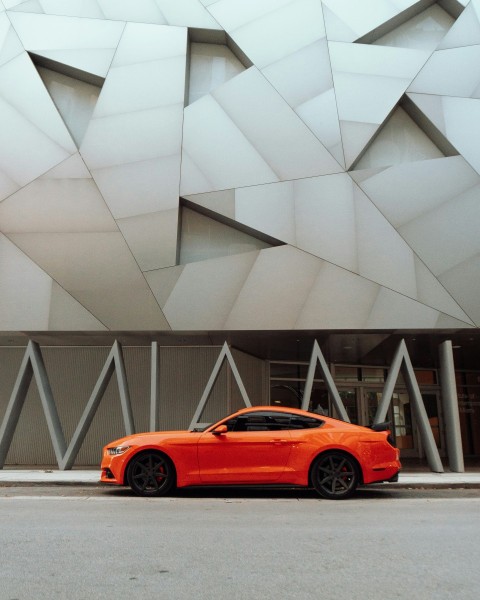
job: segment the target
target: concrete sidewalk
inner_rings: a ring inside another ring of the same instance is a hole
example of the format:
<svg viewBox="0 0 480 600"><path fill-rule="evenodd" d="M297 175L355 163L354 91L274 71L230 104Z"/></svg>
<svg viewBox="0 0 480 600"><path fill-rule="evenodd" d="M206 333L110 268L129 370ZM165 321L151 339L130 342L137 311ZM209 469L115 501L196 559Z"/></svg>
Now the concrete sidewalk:
<svg viewBox="0 0 480 600"><path fill-rule="evenodd" d="M25 485L95 485L99 482L100 470L83 470L77 469L66 471L50 469L13 469L7 468L0 471L0 486ZM460 488L480 488L480 471L471 471L464 473L455 473L449 472L441 473L409 471L400 472L399 481L395 483L376 484L392 487L411 488L449 488L453 487Z"/></svg>

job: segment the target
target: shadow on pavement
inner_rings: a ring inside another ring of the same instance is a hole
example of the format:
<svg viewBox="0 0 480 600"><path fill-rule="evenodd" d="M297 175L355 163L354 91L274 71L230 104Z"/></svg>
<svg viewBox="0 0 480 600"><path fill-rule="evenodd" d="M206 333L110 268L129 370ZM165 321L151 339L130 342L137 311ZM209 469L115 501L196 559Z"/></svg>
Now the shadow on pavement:
<svg viewBox="0 0 480 600"><path fill-rule="evenodd" d="M304 499L323 500L313 489L295 488L272 488L236 487L200 487L184 488L176 490L167 497L171 498L194 499L228 499L232 498L241 499L270 499L274 500L281 499ZM392 490L386 489L377 489L359 488L350 500L361 499L383 499L392 497ZM130 488L106 488L102 490L104 494L112 496L123 497L137 497ZM348 499L342 502L348 502Z"/></svg>

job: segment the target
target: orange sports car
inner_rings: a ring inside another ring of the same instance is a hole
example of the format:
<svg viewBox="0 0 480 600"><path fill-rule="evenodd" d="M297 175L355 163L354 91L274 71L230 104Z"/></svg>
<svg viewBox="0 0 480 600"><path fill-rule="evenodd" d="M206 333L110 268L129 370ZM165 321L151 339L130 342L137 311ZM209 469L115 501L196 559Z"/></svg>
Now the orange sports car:
<svg viewBox="0 0 480 600"><path fill-rule="evenodd" d="M119 485L129 485L136 494L149 497L166 495L175 487L210 485L276 485L312 487L324 498L343 499L351 496L359 485L385 481L397 481L400 466L399 453L386 426L376 426L374 430L297 409L267 406L243 409L200 431L171 431L135 434L117 440L107 445L103 450L101 482Z"/></svg>

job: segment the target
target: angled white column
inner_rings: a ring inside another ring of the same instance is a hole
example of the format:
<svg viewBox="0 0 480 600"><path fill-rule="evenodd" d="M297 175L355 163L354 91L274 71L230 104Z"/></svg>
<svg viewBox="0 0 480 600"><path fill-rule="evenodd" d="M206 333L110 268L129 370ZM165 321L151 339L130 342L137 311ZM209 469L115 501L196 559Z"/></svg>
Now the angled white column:
<svg viewBox="0 0 480 600"><path fill-rule="evenodd" d="M37 343L29 341L6 411L3 421L0 427L0 469L3 468L24 404L33 375L34 376L38 389L57 461L60 466L65 454L66 444L64 435L56 407L40 349Z"/></svg>
<svg viewBox="0 0 480 600"><path fill-rule="evenodd" d="M112 375L115 370L116 373L125 428L127 435L133 434L135 431L132 411L121 346L118 341L115 341L109 354L98 380L87 404L63 459L59 463L59 469L64 470L71 469L102 399Z"/></svg>
<svg viewBox="0 0 480 600"><path fill-rule="evenodd" d="M244 402L247 407L251 407L252 406L239 373L238 369L228 346L227 342L225 342L219 355L198 405L195 412L189 427L190 430L196 427L206 426L208 424L199 423L199 419L202 414L208 399L219 374L221 368L225 359L228 361Z"/></svg>
<svg viewBox="0 0 480 600"><path fill-rule="evenodd" d="M67 449L66 442L39 346L35 342L29 341L17 378L0 430L0 468L3 468L33 375L36 381L58 465L61 470L71 469L114 371L116 372L122 411L127 435L134 433L134 423L122 352L120 344L115 341L78 425Z"/></svg>
<svg viewBox="0 0 480 600"><path fill-rule="evenodd" d="M452 347L452 342L448 340L441 344L439 348L440 364L441 392L445 426L446 430L446 438L450 470L454 472L465 472L464 464L459 412L458 401L455 377L455 372Z"/></svg>
<svg viewBox="0 0 480 600"><path fill-rule="evenodd" d="M387 378L382 395L382 399L378 407L376 415L374 419L374 424L382 423L385 420L392 398L396 382L401 368L403 373L410 399L415 411L418 426L428 462L432 471L440 473L444 471L420 391L404 339L402 340L398 347L392 362Z"/></svg>
<svg viewBox="0 0 480 600"><path fill-rule="evenodd" d="M350 422L347 412L339 394L320 348L317 340L315 339L312 351L305 387L301 408L304 410L308 410L310 401L316 367L318 360L328 390L338 414L343 421Z"/></svg>
<svg viewBox="0 0 480 600"><path fill-rule="evenodd" d="M157 431L159 427L158 411L159 395L159 349L158 342L152 342L151 347L151 390L150 413L150 431Z"/></svg>

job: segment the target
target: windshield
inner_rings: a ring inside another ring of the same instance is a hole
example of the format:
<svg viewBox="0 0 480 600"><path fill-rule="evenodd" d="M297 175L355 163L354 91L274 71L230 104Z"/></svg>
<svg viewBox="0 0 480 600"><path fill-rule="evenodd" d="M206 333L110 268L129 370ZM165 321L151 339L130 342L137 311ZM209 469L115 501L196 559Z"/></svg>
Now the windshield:
<svg viewBox="0 0 480 600"><path fill-rule="evenodd" d="M190 431L192 432L203 432L212 425L210 424L208 424L202 427L195 427L195 428Z"/></svg>

